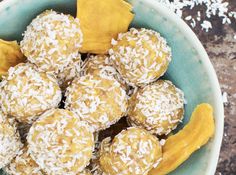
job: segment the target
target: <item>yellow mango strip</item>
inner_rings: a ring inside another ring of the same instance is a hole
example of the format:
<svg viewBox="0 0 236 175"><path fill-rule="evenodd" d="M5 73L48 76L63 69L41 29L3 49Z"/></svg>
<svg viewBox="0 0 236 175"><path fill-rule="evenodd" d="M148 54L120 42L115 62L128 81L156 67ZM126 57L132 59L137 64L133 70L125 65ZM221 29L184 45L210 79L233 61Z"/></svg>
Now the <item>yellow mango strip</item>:
<svg viewBox="0 0 236 175"><path fill-rule="evenodd" d="M148 175L165 175L176 169L180 165L195 151L208 142L209 138L213 136L215 128L213 116L213 108L208 104L204 103L197 106L192 114L191 118L188 124L180 131L176 134L171 136L167 139L165 144L163 147L163 158L160 164L155 168L150 171Z"/></svg>
<svg viewBox="0 0 236 175"><path fill-rule="evenodd" d="M77 0L77 18L79 18L83 35L83 40L82 47L79 52L88 53L103 54L107 53L109 48L111 48L111 42L112 38L117 38L118 33L122 33L127 31L130 24L133 19L134 15L131 11L133 7L128 3L123 0Z"/></svg>
<svg viewBox="0 0 236 175"><path fill-rule="evenodd" d="M17 65L17 64L25 61L25 57L23 55L20 50L20 48L16 41L5 41L1 39L0 40L0 78L7 73L8 69L13 66Z"/></svg>

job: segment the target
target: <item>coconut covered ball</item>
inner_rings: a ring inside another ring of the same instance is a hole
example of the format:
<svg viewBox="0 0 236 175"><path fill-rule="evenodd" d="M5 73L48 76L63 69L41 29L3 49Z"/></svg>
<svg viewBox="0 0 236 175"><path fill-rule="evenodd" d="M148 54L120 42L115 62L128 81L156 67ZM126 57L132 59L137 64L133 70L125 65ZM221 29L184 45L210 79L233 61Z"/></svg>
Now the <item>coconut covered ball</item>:
<svg viewBox="0 0 236 175"><path fill-rule="evenodd" d="M76 175L84 170L84 168L88 165L91 158L94 147L94 138L89 126L85 122L78 120L80 119L71 112L67 110L61 109L53 109L44 113L31 127L27 138L29 146L29 152L33 160L49 175L61 174L72 175Z"/></svg>
<svg viewBox="0 0 236 175"><path fill-rule="evenodd" d="M41 169L38 165L31 157L29 154L27 146L25 146L20 152L15 159L12 160L10 164L9 164L3 169L10 175L44 175L43 171Z"/></svg>
<svg viewBox="0 0 236 175"><path fill-rule="evenodd" d="M144 128L154 134L161 135L165 135L169 134L172 130L176 128L177 124L182 120L184 112L184 95L182 91L173 85L170 81L166 80L158 80L158 81L143 88L141 88L131 97L130 102L129 118L128 119L131 125L140 127Z"/></svg>
<svg viewBox="0 0 236 175"><path fill-rule="evenodd" d="M15 117L19 121L25 123L31 123L37 119L39 115L49 109L57 107L60 102L61 98L61 91L55 78L45 73L40 73L34 69L34 67L29 63L21 63L16 66L9 69L8 74L2 81L0 84L0 105L4 113Z"/></svg>
<svg viewBox="0 0 236 175"><path fill-rule="evenodd" d="M85 61L83 66L83 70L85 73L86 74L98 74L103 77L107 78L111 77L116 79L122 86L125 90L128 90L128 86L126 82L124 80L116 70L113 66L111 62L110 61L109 57L105 55L90 55Z"/></svg>
<svg viewBox="0 0 236 175"><path fill-rule="evenodd" d="M102 69L106 66L112 66L111 62L110 61L108 56L106 55L89 55L86 59L83 65L83 68L86 73L92 73L98 69Z"/></svg>
<svg viewBox="0 0 236 175"><path fill-rule="evenodd" d="M94 150L93 156L88 167L91 171L92 174L95 175L108 175L104 173L101 168L99 161L100 155L102 155L105 151L109 150L110 142L111 142L111 138L109 137L106 138L101 141L102 142L98 141L96 142L95 147L95 152Z"/></svg>
<svg viewBox="0 0 236 175"><path fill-rule="evenodd" d="M67 88L66 95L65 107L79 116L81 120L85 121L92 127L94 131L97 131L105 129L119 120L123 116L126 114L127 108L127 98L125 90L121 86L121 85L117 80L112 77L103 77L99 74L89 74L82 77L74 79L71 85Z"/></svg>
<svg viewBox="0 0 236 175"><path fill-rule="evenodd" d="M20 140L20 136L17 130L15 122L11 119L8 119L6 115L4 115L0 110L0 169L7 165L20 151L21 147L23 146Z"/></svg>
<svg viewBox="0 0 236 175"><path fill-rule="evenodd" d="M150 169L157 166L161 160L162 156L162 150L159 142L157 138L149 133L147 130L132 127L124 130L116 136L111 143L108 150L102 153L100 159L100 164L103 171L109 175L146 175Z"/></svg>
<svg viewBox="0 0 236 175"><path fill-rule="evenodd" d="M60 14L52 10L47 10L36 17L27 28L27 29L24 33L24 37L20 44L23 54L27 57L30 62L36 64L40 71L47 72L51 72L55 73L62 72L65 67L69 65L72 60L77 57L79 49L82 43L82 32L81 32L79 19L75 18L70 15Z"/></svg>
<svg viewBox="0 0 236 175"><path fill-rule="evenodd" d="M90 171L91 170L86 169L85 170L77 174L78 175L92 175Z"/></svg>
<svg viewBox="0 0 236 175"><path fill-rule="evenodd" d="M153 82L165 73L169 64L171 60L171 49L167 44L165 39L160 36L160 34L152 30L145 29L143 28L139 29L131 28L129 32L124 33L120 33L117 40L112 40L112 47L109 51L110 56L113 63L116 68L121 75L130 85L135 86L143 86L149 83Z"/></svg>
<svg viewBox="0 0 236 175"><path fill-rule="evenodd" d="M78 56L74 59L61 71L57 74L58 82L62 90L65 90L68 86L73 80L76 77L80 76L81 67L82 65L80 64L82 64L81 60L81 56L79 53Z"/></svg>
<svg viewBox="0 0 236 175"><path fill-rule="evenodd" d="M99 163L99 158L96 160L94 160L90 163L89 168L91 169L91 173L94 175L108 175L103 172Z"/></svg>

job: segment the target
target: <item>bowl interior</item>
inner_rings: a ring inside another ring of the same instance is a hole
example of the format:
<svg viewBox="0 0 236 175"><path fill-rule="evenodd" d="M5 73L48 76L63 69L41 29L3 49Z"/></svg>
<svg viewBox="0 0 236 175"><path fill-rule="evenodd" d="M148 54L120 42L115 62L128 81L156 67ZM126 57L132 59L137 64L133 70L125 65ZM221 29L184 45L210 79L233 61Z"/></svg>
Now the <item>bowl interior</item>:
<svg viewBox="0 0 236 175"><path fill-rule="evenodd" d="M173 172L170 175L214 175L219 153L223 131L223 110L219 85L214 71L206 53L201 44L197 38L184 22L159 4L152 0L130 0L134 7L134 12L136 15L132 25L139 28L142 27L153 29L161 33L162 36L166 38L168 43L172 49L173 59L164 78L169 79L177 86L184 91L187 103L185 107L185 117L183 123L175 130L177 131L187 123L194 108L198 104L204 102L210 103L214 107L216 128L216 132L214 138L211 139L210 142L192 155L189 159ZM42 0L38 1L30 0L9 0L4 2L0 3L0 38L11 40L21 40L22 34L26 27L35 16L46 9L53 9L58 11L75 15L76 9L76 0Z"/></svg>

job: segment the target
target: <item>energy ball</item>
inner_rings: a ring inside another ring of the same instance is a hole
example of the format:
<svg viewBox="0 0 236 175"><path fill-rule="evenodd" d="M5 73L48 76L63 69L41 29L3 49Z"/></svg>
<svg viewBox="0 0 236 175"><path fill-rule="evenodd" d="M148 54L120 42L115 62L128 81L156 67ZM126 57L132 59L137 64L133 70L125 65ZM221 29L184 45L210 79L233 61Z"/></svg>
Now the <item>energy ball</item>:
<svg viewBox="0 0 236 175"><path fill-rule="evenodd" d="M85 61L83 66L83 70L85 73L86 74L98 74L103 77L107 78L111 77L116 79L122 85L123 89L128 90L128 86L124 80L116 70L113 66L111 62L110 61L109 57L105 55L95 55L97 56L91 55Z"/></svg>
<svg viewBox="0 0 236 175"><path fill-rule="evenodd" d="M12 160L11 163L7 165L4 169L9 175L44 175L43 171L41 169L38 165L31 157L28 152L28 149L26 145L20 152L15 159Z"/></svg>
<svg viewBox="0 0 236 175"><path fill-rule="evenodd" d="M103 69L106 66L112 66L111 62L110 61L108 56L106 55L89 55L86 59L84 63L83 67L86 73L93 73L95 71L99 69Z"/></svg>
<svg viewBox="0 0 236 175"><path fill-rule="evenodd" d="M172 130L176 128L177 124L182 120L184 112L184 95L182 91L173 85L171 81L165 80L158 80L158 81L145 87L141 88L131 97L130 102L130 107L128 116L129 116L128 120L131 124L131 125L139 127L144 128L149 131L153 134L160 135L165 135L169 134Z"/></svg>
<svg viewBox="0 0 236 175"><path fill-rule="evenodd" d="M69 63L70 64L66 66L63 70L64 71L59 72L57 75L58 81L60 86L62 90L65 90L68 86L73 80L76 77L80 76L81 66L82 62L81 61L81 56L79 53L78 56Z"/></svg>
<svg viewBox="0 0 236 175"><path fill-rule="evenodd" d="M95 175L107 175L102 171L99 161L100 155L103 154L104 151L109 149L110 144L111 140L111 138L109 137L106 138L101 141L103 142L97 141L97 143L95 145L95 152L94 150L93 156L91 160L88 168L90 169L92 174Z"/></svg>
<svg viewBox="0 0 236 175"><path fill-rule="evenodd" d="M45 73L40 73L29 63L21 63L16 66L9 69L8 74L3 80L0 84L0 104L1 108L4 113L15 117L19 122L28 123L33 123L38 117L40 115L47 110L53 108L57 107L60 102L61 98L61 91L55 78Z"/></svg>
<svg viewBox="0 0 236 175"><path fill-rule="evenodd" d="M115 79L111 77L103 77L99 74L90 74L74 79L71 85L67 88L66 95L65 108L73 112L79 116L81 120L85 121L92 127L94 131L97 131L105 129L119 120L120 118L126 114L127 110L127 98L125 90L122 88L120 83Z"/></svg>
<svg viewBox="0 0 236 175"><path fill-rule="evenodd" d="M85 170L77 174L78 175L92 175L90 171L91 170L86 169Z"/></svg>
<svg viewBox="0 0 236 175"><path fill-rule="evenodd" d="M81 32L79 19L75 18L70 15L60 14L52 10L47 10L35 18L27 28L27 29L24 33L24 37L20 44L23 54L27 57L30 62L36 64L40 71L47 72L51 72L55 73L62 72L65 67L75 58L77 57L79 49L82 43L82 32Z"/></svg>
<svg viewBox="0 0 236 175"><path fill-rule="evenodd" d="M76 175L84 170L84 168L88 165L91 158L94 147L94 138L90 128L85 122L79 120L79 118L71 112L67 110L61 109L53 109L46 112L42 115L39 118L32 126L29 131L27 139L29 146L29 152L33 160L49 175L61 174L72 175Z"/></svg>
<svg viewBox="0 0 236 175"><path fill-rule="evenodd" d="M155 31L142 28L140 29L131 28L128 32L124 33L120 33L117 40L112 40L112 47L109 51L110 56L113 63L116 68L123 78L132 86L143 86L152 82L156 80L166 72L168 66L171 59L171 49L167 44L165 39L161 37L159 33L155 32Z"/></svg>
<svg viewBox="0 0 236 175"><path fill-rule="evenodd" d="M106 173L110 175L118 175L116 174L123 175L146 175L150 169L158 165L162 158L162 149L158 139L147 131L143 129L131 127L126 130L124 130L115 137L109 146L109 150L102 153L100 159L100 163L102 170Z"/></svg>
<svg viewBox="0 0 236 175"><path fill-rule="evenodd" d="M101 168L99 162L99 157L98 160L94 161L96 160L93 160L92 163L90 163L89 168L91 168L91 173L94 175L108 175L104 173Z"/></svg>
<svg viewBox="0 0 236 175"><path fill-rule="evenodd" d="M20 151L20 150L23 145L20 140L20 136L17 130L14 120L10 119L0 111L0 145L1 143L0 150L0 169L2 168L11 162L12 159L17 156L17 155Z"/></svg>

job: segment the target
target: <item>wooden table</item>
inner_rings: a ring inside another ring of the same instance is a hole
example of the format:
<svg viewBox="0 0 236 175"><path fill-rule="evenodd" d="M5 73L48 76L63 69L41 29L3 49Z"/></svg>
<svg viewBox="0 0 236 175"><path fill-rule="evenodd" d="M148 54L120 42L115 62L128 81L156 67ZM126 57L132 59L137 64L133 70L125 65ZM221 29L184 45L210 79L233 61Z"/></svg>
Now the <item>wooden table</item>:
<svg viewBox="0 0 236 175"><path fill-rule="evenodd" d="M228 101L225 105L225 119L224 136L218 165L216 175L236 175L236 37L234 40L234 36L236 36L236 20L232 21L232 25L221 25L221 20L216 18L212 22L214 26L212 30L208 33L203 32L198 28L194 29L195 33L196 33L206 49L212 63L216 71L220 84L223 93L227 94ZM228 0L230 7L236 11L236 0Z"/></svg>

